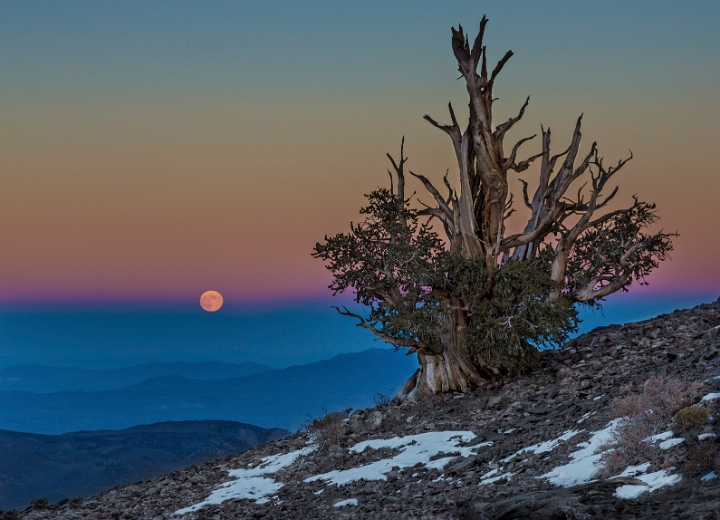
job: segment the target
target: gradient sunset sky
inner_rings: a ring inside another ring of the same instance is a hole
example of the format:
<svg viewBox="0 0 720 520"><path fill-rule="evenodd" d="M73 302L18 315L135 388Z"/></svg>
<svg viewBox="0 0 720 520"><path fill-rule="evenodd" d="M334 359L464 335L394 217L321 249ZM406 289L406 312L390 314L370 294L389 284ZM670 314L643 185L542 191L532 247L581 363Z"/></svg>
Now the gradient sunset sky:
<svg viewBox="0 0 720 520"><path fill-rule="evenodd" d="M368 192L387 182L385 152L397 153L404 134L409 168L437 180L455 165L448 138L421 119L425 113L445 122L450 99L459 113L465 112L465 94L450 47L451 28L459 23L474 36L483 13L490 19L486 34L489 56L498 60L509 48L516 52L497 81L496 122L515 114L528 94L531 104L511 138L518 139L550 125L556 153L565 148L577 117L584 112L584 150L596 139L607 164L632 154L636 156L617 177L621 188L618 200L627 206L633 193L658 204L664 230L680 232L672 258L650 277L651 286L634 290L645 295L720 292L720 179L717 153L720 148L720 1L615 1L595 2L471 1L257 2L227 1L0 1L0 306L88 302L195 302L205 289L221 291L228 306L325 297L330 274L309 253L322 236L348 230ZM524 150L535 153L540 142L532 142ZM534 170L524 176L532 184Z"/></svg>

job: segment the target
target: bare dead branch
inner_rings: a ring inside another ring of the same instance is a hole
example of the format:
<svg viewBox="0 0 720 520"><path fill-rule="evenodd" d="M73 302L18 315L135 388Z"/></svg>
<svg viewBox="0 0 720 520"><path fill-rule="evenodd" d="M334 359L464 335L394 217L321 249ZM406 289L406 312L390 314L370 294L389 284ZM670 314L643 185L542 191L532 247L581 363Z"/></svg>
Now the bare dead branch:
<svg viewBox="0 0 720 520"><path fill-rule="evenodd" d="M404 156L404 135L401 142L400 159L398 164L389 153L386 154L392 164L397 176L397 189L398 191L397 196L400 201L405 201L405 190L404 165L408 158ZM392 173L391 175L391 194L392 192Z"/></svg>
<svg viewBox="0 0 720 520"><path fill-rule="evenodd" d="M439 192L434 186L427 178L422 175L410 171L410 174L419 179L423 184L427 190L433 197L438 205L439 209L451 220L453 219L453 212L448 205Z"/></svg>
<svg viewBox="0 0 720 520"><path fill-rule="evenodd" d="M529 208L532 209L532 204L530 203L527 188L528 190L528 184L525 180L521 179L517 179L522 183L523 187L523 197L525 205Z"/></svg>
<svg viewBox="0 0 720 520"><path fill-rule="evenodd" d="M370 330L376 336L384 341L397 347L403 347L407 348L414 347L419 350L418 346L415 342L402 340L389 336L378 329L372 324L359 315L350 311L345 306L341 309L337 306L332 306L336 311L342 315L354 318L358 320L357 326Z"/></svg>
<svg viewBox="0 0 720 520"><path fill-rule="evenodd" d="M506 133L523 117L525 110L529 103L530 96L528 96L525 101L520 110L517 116L509 119L508 121L497 126L494 132L494 136L496 140L501 141Z"/></svg>
<svg viewBox="0 0 720 520"><path fill-rule="evenodd" d="M545 154L544 152L540 152L517 164L511 164L508 169L512 169L514 171L519 173L526 170L530 165L533 162L540 157L544 156Z"/></svg>
<svg viewBox="0 0 720 520"><path fill-rule="evenodd" d="M453 140L457 137L459 137L459 128L457 124L449 125L444 125L440 123L435 120L430 116L426 114L422 117L429 122L435 127L447 133Z"/></svg>
<svg viewBox="0 0 720 520"><path fill-rule="evenodd" d="M481 54L484 50L483 44L482 46L485 30L485 28L488 21L487 17L483 16L480 23L478 34L474 42L471 54L472 61L477 64Z"/></svg>
<svg viewBox="0 0 720 520"><path fill-rule="evenodd" d="M520 140L514 145L509 158L505 159L504 164L508 169L511 168L514 163L516 158L517 152L522 144L533 139L538 134L534 134L534 135L524 138Z"/></svg>
<svg viewBox="0 0 720 520"><path fill-rule="evenodd" d="M495 68L492 73L488 83L489 88L491 88L497 76L500 72L509 59L514 55L513 51L509 50L497 64Z"/></svg>

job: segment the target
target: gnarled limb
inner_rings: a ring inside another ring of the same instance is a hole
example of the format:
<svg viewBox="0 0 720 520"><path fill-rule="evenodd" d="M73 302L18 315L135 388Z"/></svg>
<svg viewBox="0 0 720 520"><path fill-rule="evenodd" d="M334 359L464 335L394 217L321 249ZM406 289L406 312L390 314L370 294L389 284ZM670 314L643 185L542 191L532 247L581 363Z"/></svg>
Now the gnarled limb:
<svg viewBox="0 0 720 520"><path fill-rule="evenodd" d="M431 346L423 343L421 340L413 339L403 339L391 336L376 327L376 324L368 321L360 315L350 311L345 307L341 308L337 306L332 306L339 314L357 319L356 326L367 329L380 339L396 347L403 347L412 349L412 352L425 351L432 355L434 353Z"/></svg>

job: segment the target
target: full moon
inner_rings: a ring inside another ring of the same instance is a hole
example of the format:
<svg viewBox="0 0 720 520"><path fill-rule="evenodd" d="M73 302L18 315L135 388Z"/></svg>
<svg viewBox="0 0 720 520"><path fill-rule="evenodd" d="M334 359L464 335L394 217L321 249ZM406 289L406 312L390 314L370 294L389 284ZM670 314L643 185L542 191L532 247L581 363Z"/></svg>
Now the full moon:
<svg viewBox="0 0 720 520"><path fill-rule="evenodd" d="M223 303L223 298L221 294L216 291L211 290L203 293L200 298L200 304L203 309L209 312L214 312L218 310L222 307Z"/></svg>

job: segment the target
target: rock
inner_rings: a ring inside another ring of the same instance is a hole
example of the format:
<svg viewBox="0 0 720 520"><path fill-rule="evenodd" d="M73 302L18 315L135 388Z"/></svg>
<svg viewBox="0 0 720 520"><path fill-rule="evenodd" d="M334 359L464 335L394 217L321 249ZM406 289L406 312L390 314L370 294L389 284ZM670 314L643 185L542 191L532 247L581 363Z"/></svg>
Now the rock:
<svg viewBox="0 0 720 520"><path fill-rule="evenodd" d="M558 396L559 392L559 387L556 385L552 385L547 388L547 392L545 398L547 400L553 399Z"/></svg>
<svg viewBox="0 0 720 520"><path fill-rule="evenodd" d="M359 410L351 415L348 421L348 427L352 433L358 433L368 431L372 431L378 428L382 422L383 418L383 413L378 410L374 410L367 412L363 410Z"/></svg>
<svg viewBox="0 0 720 520"><path fill-rule="evenodd" d="M491 409L497 406L502 400L502 396L498 395L494 395L488 399L486 407L489 409Z"/></svg>

